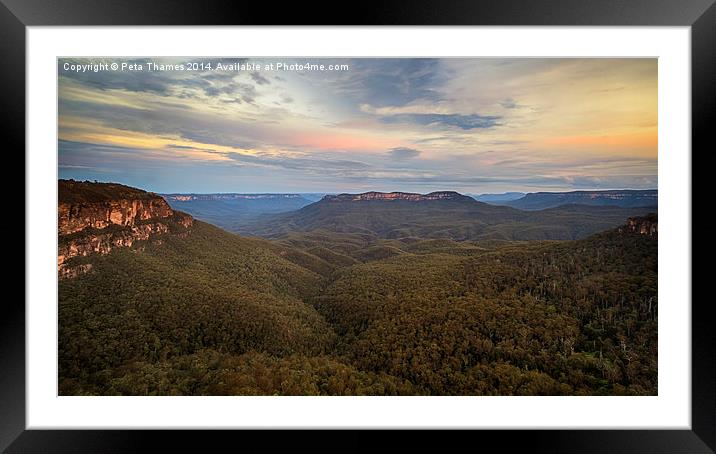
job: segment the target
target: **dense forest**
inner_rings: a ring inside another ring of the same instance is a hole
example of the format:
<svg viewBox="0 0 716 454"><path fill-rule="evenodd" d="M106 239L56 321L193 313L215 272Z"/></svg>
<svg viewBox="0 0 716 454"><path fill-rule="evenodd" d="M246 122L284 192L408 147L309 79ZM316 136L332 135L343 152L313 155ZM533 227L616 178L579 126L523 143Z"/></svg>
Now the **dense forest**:
<svg viewBox="0 0 716 454"><path fill-rule="evenodd" d="M657 238L627 229L612 229L573 241L515 241L500 235L473 240L418 237L414 228L406 235L376 235L369 232L340 232L323 229L286 232L269 240L236 235L196 220L188 236L165 235L160 242L147 242L101 255L71 258L71 264L92 263L92 272L59 281L59 389L61 395L239 395L243 394L430 395L657 394Z"/></svg>

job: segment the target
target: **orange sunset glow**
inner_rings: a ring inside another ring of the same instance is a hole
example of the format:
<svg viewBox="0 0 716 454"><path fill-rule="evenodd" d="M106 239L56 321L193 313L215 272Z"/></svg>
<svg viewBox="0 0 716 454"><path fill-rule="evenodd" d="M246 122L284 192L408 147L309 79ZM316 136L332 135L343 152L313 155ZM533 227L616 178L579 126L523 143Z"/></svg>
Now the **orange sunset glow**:
<svg viewBox="0 0 716 454"><path fill-rule="evenodd" d="M322 63L342 63L346 70L331 72L307 71L166 71L100 72L68 70L99 59L59 60L59 153L60 177L124 182L166 192L276 192L380 190L485 192L630 188L641 189L657 187L657 66L656 59L486 59L476 58L412 59L313 59ZM151 60L170 65L183 62L180 57ZM271 59L250 59L256 69ZM148 66L149 58L131 61Z"/></svg>

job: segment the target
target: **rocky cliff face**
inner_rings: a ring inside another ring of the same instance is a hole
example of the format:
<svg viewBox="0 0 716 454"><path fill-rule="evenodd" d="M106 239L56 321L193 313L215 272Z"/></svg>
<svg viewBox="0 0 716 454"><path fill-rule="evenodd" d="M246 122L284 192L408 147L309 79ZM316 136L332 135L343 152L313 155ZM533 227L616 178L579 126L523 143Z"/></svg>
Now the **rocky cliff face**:
<svg viewBox="0 0 716 454"><path fill-rule="evenodd" d="M658 222L657 215L652 214L642 217L633 217L628 219L626 225L618 229L622 233L630 233L644 235L651 237L658 237Z"/></svg>
<svg viewBox="0 0 716 454"><path fill-rule="evenodd" d="M328 195L323 198L324 201L334 202L357 201L366 201L381 200L390 201L395 200L416 201L452 200L461 200L463 199L472 200L468 197L453 191L442 191L425 194L394 192L389 193L375 192L370 192L359 194L350 194Z"/></svg>
<svg viewBox="0 0 716 454"><path fill-rule="evenodd" d="M103 229L111 225L126 226L133 226L142 221L167 218L173 215L173 211L164 199L159 197L145 200L135 199L111 200L101 202L77 203L59 203L58 210L58 232L61 236L81 231L87 228Z"/></svg>
<svg viewBox="0 0 716 454"><path fill-rule="evenodd" d="M187 214L172 210L163 198L157 195L117 185L59 180L58 226L58 273L61 278L73 277L91 270L92 264L72 264L67 262L71 259L96 254L105 255L117 248L132 247L136 249L138 244L149 241L156 243L162 242L161 235L172 234L184 236L188 234L193 223L193 218Z"/></svg>

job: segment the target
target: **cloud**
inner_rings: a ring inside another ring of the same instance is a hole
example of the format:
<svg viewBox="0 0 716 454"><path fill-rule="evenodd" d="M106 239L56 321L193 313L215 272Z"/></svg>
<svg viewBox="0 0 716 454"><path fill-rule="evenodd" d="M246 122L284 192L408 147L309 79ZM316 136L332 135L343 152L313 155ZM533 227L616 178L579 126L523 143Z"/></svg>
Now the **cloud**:
<svg viewBox="0 0 716 454"><path fill-rule="evenodd" d="M270 81L266 78L256 71L250 73L250 76L257 84L262 85L270 84Z"/></svg>
<svg viewBox="0 0 716 454"><path fill-rule="evenodd" d="M454 127L464 130L492 128L499 125L498 121L502 118L498 116L483 116L476 114L470 114L466 115L458 114L398 114L396 115L382 117L380 121L384 123L410 123L429 126L432 125Z"/></svg>
<svg viewBox="0 0 716 454"><path fill-rule="evenodd" d="M337 95L351 99L357 105L361 103L378 107L391 106L402 106L417 100L436 101L440 96L436 89L440 85L443 75L439 70L440 60L425 58L408 58L404 59L355 59L344 62L350 65L350 71L332 74L329 79L324 80L324 86L331 89ZM335 60L331 63L344 63Z"/></svg>
<svg viewBox="0 0 716 454"><path fill-rule="evenodd" d="M244 148L254 148L257 142L265 143L268 138L277 139L283 137L280 132L270 125L260 125L247 116L234 116L230 117L198 113L189 105L182 109L154 104L152 109L143 109L127 106L94 104L81 101L71 101L59 99L60 118L67 117L87 118L80 128L84 131L90 131L98 125L114 128L118 130L166 137L173 136L201 143Z"/></svg>
<svg viewBox="0 0 716 454"><path fill-rule="evenodd" d="M229 95L236 99L240 99L244 102L249 103L253 103L258 95L255 86L245 83L238 83L232 82L224 85L214 84L204 87L204 91L207 96L212 97L223 95Z"/></svg>
<svg viewBox="0 0 716 454"><path fill-rule="evenodd" d="M70 157L76 154L83 154L85 153L89 155L105 153L112 154L125 154L130 155L138 153L138 149L133 147L114 145L107 145L72 141L59 139L58 143L60 162L61 165L71 165L63 161L63 158Z"/></svg>
<svg viewBox="0 0 716 454"><path fill-rule="evenodd" d="M657 182L656 127L656 62L627 59L468 59L359 58L355 59L311 59L317 63L349 65L350 71L269 73L264 71L162 71L81 73L59 70L59 137L80 143L61 142L60 163L64 175L93 175L83 168L103 169L113 176L132 179L139 185L162 178L177 189L188 186L272 191L289 187L309 191L345 187L343 180L352 179L367 187L418 190L423 187L493 191L654 186ZM233 64L246 59L162 57L151 60L166 65L191 62ZM73 59L82 64L113 60ZM132 59L127 62L142 63L150 59ZM250 59L258 64L271 60Z"/></svg>
<svg viewBox="0 0 716 454"><path fill-rule="evenodd" d="M215 151L209 148L202 148L193 146L189 146L174 144L169 144L164 146L166 149L183 150L191 150L198 151L211 152L215 152Z"/></svg>
<svg viewBox="0 0 716 454"><path fill-rule="evenodd" d="M306 171L312 173L329 175L338 172L351 174L356 171L363 171L372 167L368 164L361 162L342 159L335 159L316 157L296 157L285 155L281 155L275 156L263 154L257 154L253 155L238 153L231 153L227 156L240 163L280 168L290 170Z"/></svg>
<svg viewBox="0 0 716 454"><path fill-rule="evenodd" d="M396 147L389 150L389 154L391 158L398 160L402 160L414 158L421 154L420 150L404 147Z"/></svg>
<svg viewBox="0 0 716 454"><path fill-rule="evenodd" d="M513 109L519 107L519 106L514 99L511 98L507 98L500 102L500 105L504 108L509 109Z"/></svg>
<svg viewBox="0 0 716 454"><path fill-rule="evenodd" d="M657 187L657 176L629 175L614 177L588 176L536 176L532 177L510 176L465 176L440 173L435 175L428 172L409 174L387 173L375 173L367 172L359 175L342 175L341 178L366 180L371 181L377 186L391 185L397 187L439 187L468 192L478 187L493 187L497 185L507 188L515 188L526 191L538 189L563 190L576 189L592 190L622 188L637 189L648 189Z"/></svg>

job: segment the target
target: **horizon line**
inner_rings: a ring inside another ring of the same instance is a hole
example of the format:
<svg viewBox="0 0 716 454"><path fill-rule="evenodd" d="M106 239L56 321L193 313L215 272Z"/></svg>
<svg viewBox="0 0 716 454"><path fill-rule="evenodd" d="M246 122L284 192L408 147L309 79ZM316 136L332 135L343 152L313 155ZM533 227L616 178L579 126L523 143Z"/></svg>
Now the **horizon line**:
<svg viewBox="0 0 716 454"><path fill-rule="evenodd" d="M633 191L658 191L658 188L635 188L621 187L605 189L576 189L554 190L520 191L522 190L507 190L495 192L476 192L460 191L453 189L440 189L427 192L420 192L401 190L392 190L388 191L374 190L348 191L320 191L316 190L310 191L279 191L273 192L269 191L253 192L225 191L202 192L190 191L186 192L176 191L156 191L144 189L140 187L116 181L82 180L77 180L69 178L58 178L57 181L71 181L88 183L109 184L118 184L150 192L161 195L290 195L313 194L331 195L377 193L400 193L425 195L433 193L444 192L454 192L459 194L474 195L478 196L483 195L500 195L512 193L528 194L545 193L564 193L587 192Z"/></svg>

